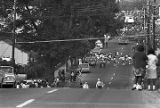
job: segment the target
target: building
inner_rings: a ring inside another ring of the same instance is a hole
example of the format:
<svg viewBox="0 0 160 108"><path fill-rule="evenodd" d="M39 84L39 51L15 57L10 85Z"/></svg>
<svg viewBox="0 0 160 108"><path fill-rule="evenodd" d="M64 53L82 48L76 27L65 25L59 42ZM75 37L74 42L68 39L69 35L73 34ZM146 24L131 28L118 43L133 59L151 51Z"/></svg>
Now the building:
<svg viewBox="0 0 160 108"><path fill-rule="evenodd" d="M0 58L5 58L6 59L7 57L7 61L9 58L12 58L12 45L11 45L4 41L0 41ZM21 65L26 65L28 62L29 58L29 54L26 53L17 48L15 48L15 63Z"/></svg>

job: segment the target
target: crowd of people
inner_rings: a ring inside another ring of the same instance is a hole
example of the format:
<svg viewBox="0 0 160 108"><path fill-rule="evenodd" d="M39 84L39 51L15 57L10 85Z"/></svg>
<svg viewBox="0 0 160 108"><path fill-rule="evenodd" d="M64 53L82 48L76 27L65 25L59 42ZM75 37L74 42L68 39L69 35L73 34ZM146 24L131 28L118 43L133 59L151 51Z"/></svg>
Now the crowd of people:
<svg viewBox="0 0 160 108"><path fill-rule="evenodd" d="M124 65L128 64L131 65L132 63L132 69L134 78L132 90L141 90L145 89L150 90L155 90L158 88L156 84L157 79L159 78L159 74L158 74L160 66L160 49L157 49L155 50L151 48L149 49L148 50L146 54L145 49L143 45L137 45L134 51L134 53L132 57L129 55L125 55L119 52L109 53L105 55L104 54L94 55L99 59L103 59L105 62L106 63L112 64L116 66L117 65ZM35 88L52 87L53 84L55 88L56 87L59 87L59 82L61 81L65 81L65 75L64 71L60 71L62 72L59 72L59 77L55 78L54 82L50 85L47 81L39 80L27 82L28 81L23 81L16 84L16 88ZM78 79L79 79L80 85L83 89L89 89L90 87L87 81L83 83L81 81L81 76L82 74L80 69L78 72L71 71L70 78L70 82L74 82ZM95 88L102 88L106 85L101 80L99 77L97 80L97 83L95 84Z"/></svg>
<svg viewBox="0 0 160 108"><path fill-rule="evenodd" d="M50 88L51 87L49 83L45 80L39 79L35 80L23 80L19 82L16 83L16 87L17 89L24 88Z"/></svg>
<svg viewBox="0 0 160 108"><path fill-rule="evenodd" d="M86 62L90 64L90 63L93 64L93 60L95 65L90 65L93 67L100 66L98 67L103 68L107 65L105 64L113 64L114 66L121 65L127 65L127 64L131 65L132 63L132 59L131 55L125 54L119 51L109 51L111 52L103 53L97 53L93 54L89 57L85 57L88 59L86 60L84 58L83 62ZM90 57L91 60L89 60Z"/></svg>
<svg viewBox="0 0 160 108"><path fill-rule="evenodd" d="M135 78L134 77L134 82L132 90L141 90L145 89L150 90L156 90L157 86L156 88L156 81L158 77L158 68L160 65L159 60L160 56L160 52L158 48L155 52L155 50L151 48L147 51L147 55L145 52L144 46L142 45L138 45L135 52L133 56L133 71Z"/></svg>
<svg viewBox="0 0 160 108"><path fill-rule="evenodd" d="M146 52L144 46L142 45L137 44L132 57L128 55L123 55L123 54L119 52L115 52L115 54L111 53L109 53L106 55L103 54L95 55L98 59L103 59L107 62L105 63L114 63L112 64L116 66L119 65L125 65L127 64L132 65L133 69L132 69L134 77L133 86L132 90L142 90L144 89L151 90L155 91L154 90L158 89L158 87L156 83L158 81L160 68L160 49L156 48L158 49L155 50L151 48ZM85 82L82 87L85 89L88 89L89 87L88 83L86 82ZM96 88L99 88L97 84L96 83ZM97 82L101 81L100 80L99 78Z"/></svg>

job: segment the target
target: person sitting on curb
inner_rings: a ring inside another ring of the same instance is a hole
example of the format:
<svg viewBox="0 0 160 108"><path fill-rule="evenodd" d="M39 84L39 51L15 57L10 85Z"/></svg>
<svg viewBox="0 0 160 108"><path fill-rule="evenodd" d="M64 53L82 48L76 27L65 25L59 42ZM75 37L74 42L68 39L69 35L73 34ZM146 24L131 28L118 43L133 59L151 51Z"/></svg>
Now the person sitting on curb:
<svg viewBox="0 0 160 108"><path fill-rule="evenodd" d="M96 84L96 88L101 89L103 88L105 84L100 80L100 79L99 77Z"/></svg>
<svg viewBox="0 0 160 108"><path fill-rule="evenodd" d="M87 82L85 82L82 87L84 88L82 89L89 89L89 86Z"/></svg>

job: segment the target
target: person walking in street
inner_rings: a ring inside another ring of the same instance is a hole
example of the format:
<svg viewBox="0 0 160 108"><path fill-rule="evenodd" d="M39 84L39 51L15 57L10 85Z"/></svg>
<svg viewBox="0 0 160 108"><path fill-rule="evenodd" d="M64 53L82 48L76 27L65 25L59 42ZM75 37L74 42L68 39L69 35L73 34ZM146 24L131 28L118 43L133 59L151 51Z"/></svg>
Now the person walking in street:
<svg viewBox="0 0 160 108"><path fill-rule="evenodd" d="M145 73L146 66L147 64L147 60L148 60L147 56L144 51L144 46L142 45L137 45L136 51L133 56L133 72L135 77L134 82L134 84L132 90L138 89L136 90L142 90L142 81L144 77Z"/></svg>
<svg viewBox="0 0 160 108"><path fill-rule="evenodd" d="M96 84L96 88L101 89L103 88L105 84L100 80L100 79L99 77Z"/></svg>
<svg viewBox="0 0 160 108"><path fill-rule="evenodd" d="M148 60L146 68L147 68L146 71L147 69L146 73L147 72L146 74L148 87L148 90L153 90L157 89L156 88L155 84L156 86L157 73L157 67L158 59L156 55L155 56L155 51L152 49L151 48L148 52L148 56L147 54ZM152 89L151 88L152 86Z"/></svg>

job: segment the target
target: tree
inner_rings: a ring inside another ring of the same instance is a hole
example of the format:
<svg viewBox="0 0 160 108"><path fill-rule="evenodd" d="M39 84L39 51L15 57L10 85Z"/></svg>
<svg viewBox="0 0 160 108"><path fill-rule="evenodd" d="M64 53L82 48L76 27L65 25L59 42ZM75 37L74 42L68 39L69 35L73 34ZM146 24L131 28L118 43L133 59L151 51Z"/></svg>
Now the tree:
<svg viewBox="0 0 160 108"><path fill-rule="evenodd" d="M145 3L145 0L128 0L124 1L124 0L120 2L120 4L121 10L125 10L126 12L126 10L130 11L134 9L136 9L141 10L143 7Z"/></svg>
<svg viewBox="0 0 160 108"><path fill-rule="evenodd" d="M119 13L119 9L117 4L115 4L115 0L58 0L18 0L17 3L17 10L16 8L18 18L16 21L17 41L44 41L64 39L81 38L98 37L102 37L106 33L116 34L116 30L120 28L121 24L115 17L115 13ZM36 63L42 63L48 68L53 68L53 66L60 62L64 62L69 56L77 57L75 56L82 56L88 52L91 48L90 41L84 41L60 42L45 43L23 44L20 45L21 49L25 51L34 51L36 54ZM13 5L13 0L8 0L3 2L0 9L2 13L6 13L6 9L11 9ZM12 12L2 16L7 20L8 20L7 27L4 27L4 31L12 31L12 19L8 16L12 16Z"/></svg>

